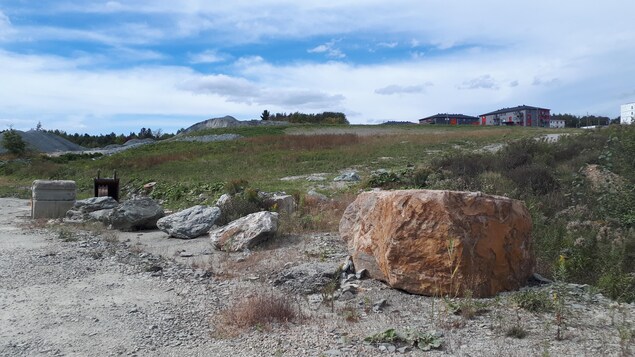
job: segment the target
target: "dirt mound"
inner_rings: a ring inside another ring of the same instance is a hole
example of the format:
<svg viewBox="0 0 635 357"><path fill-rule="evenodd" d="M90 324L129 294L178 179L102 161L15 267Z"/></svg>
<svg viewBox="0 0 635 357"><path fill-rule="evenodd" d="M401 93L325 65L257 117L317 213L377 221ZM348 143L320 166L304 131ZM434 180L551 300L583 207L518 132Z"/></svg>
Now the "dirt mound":
<svg viewBox="0 0 635 357"><path fill-rule="evenodd" d="M43 131L31 130L25 132L17 130L15 131L20 135L27 145L28 148L36 151L50 153L50 152L69 151L81 151L86 149L81 146L71 142L57 135ZM0 153L5 153L7 150L3 147L0 146ZM2 140L4 133L0 134L0 140Z"/></svg>

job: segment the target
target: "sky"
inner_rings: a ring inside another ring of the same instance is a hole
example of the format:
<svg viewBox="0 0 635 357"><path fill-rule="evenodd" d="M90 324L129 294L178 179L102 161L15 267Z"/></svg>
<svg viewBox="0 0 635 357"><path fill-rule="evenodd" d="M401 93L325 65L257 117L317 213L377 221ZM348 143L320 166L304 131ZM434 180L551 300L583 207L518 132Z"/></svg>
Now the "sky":
<svg viewBox="0 0 635 357"><path fill-rule="evenodd" d="M231 115L241 120L257 119L265 109L273 113L343 111L352 124L374 124L390 121L414 121L438 113L477 115L505 107L528 105L549 108L555 113L619 117L619 104L635 101L635 1L615 0L536 0L528 1L476 0L346 0L330 1L242 0L222 1L180 0L0 0L0 128L31 129L40 122L43 128L93 134L137 132L143 127L172 132L209 118Z"/></svg>

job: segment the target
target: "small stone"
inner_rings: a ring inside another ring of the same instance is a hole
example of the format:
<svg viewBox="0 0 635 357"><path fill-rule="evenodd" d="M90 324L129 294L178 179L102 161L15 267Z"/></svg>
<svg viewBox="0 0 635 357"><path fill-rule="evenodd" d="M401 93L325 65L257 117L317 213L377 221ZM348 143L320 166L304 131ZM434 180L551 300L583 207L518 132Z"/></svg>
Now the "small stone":
<svg viewBox="0 0 635 357"><path fill-rule="evenodd" d="M401 347L397 349L397 353L398 352L403 354L406 353L410 351L410 347L406 346L402 347Z"/></svg>
<svg viewBox="0 0 635 357"><path fill-rule="evenodd" d="M356 277L358 280L362 280L363 279L368 275L368 271L366 269L362 269L356 273Z"/></svg>
<svg viewBox="0 0 635 357"><path fill-rule="evenodd" d="M373 305L373 311L377 313L382 311L388 304L386 299L382 299L378 301L376 301Z"/></svg>
<svg viewBox="0 0 635 357"><path fill-rule="evenodd" d="M332 350L325 351L323 354L327 356L341 356L342 354L342 352L340 350L336 349L330 349Z"/></svg>
<svg viewBox="0 0 635 357"><path fill-rule="evenodd" d="M135 307L128 311L128 313L135 313L139 312L138 308Z"/></svg>
<svg viewBox="0 0 635 357"><path fill-rule="evenodd" d="M391 345L387 346L387 348L388 352L393 353L396 351L396 347L394 345Z"/></svg>
<svg viewBox="0 0 635 357"><path fill-rule="evenodd" d="M181 257L191 257L194 255L191 253L186 252L182 252L178 255Z"/></svg>

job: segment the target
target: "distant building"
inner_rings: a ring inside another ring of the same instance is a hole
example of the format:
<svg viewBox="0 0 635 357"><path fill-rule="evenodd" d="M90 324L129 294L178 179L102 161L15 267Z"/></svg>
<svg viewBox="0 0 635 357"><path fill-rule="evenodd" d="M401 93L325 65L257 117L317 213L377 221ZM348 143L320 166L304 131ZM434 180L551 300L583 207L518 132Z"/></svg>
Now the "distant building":
<svg viewBox="0 0 635 357"><path fill-rule="evenodd" d="M453 114L441 113L435 115L420 119L419 120L419 124L434 124L457 125L479 125L479 118L477 117L460 114Z"/></svg>
<svg viewBox="0 0 635 357"><path fill-rule="evenodd" d="M633 103L629 103L622 105L621 106L620 124L633 124L635 121L635 102L631 102Z"/></svg>
<svg viewBox="0 0 635 357"><path fill-rule="evenodd" d="M549 127L552 128L564 128L565 126L565 120L557 119L551 119L549 122Z"/></svg>
<svg viewBox="0 0 635 357"><path fill-rule="evenodd" d="M550 127L550 109L523 105L510 108L505 108L492 112L480 115L481 125L512 125L536 127Z"/></svg>

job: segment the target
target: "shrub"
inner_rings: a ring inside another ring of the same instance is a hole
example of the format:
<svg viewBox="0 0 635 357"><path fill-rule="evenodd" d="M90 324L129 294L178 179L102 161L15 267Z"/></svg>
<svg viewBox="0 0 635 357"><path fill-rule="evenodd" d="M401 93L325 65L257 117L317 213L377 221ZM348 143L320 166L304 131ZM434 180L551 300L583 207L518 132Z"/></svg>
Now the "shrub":
<svg viewBox="0 0 635 357"><path fill-rule="evenodd" d="M632 273L627 273L617 270L609 270L602 275L598 280L597 285L601 292L610 298L618 301L631 302L635 301L635 275Z"/></svg>
<svg viewBox="0 0 635 357"><path fill-rule="evenodd" d="M519 307L531 312L537 313L540 312L552 312L554 307L552 299L547 291L537 290L529 289L531 290L525 290L514 293L511 297L512 301Z"/></svg>
<svg viewBox="0 0 635 357"><path fill-rule="evenodd" d="M244 191L249 185L248 181L247 181L243 179L235 179L227 182L224 187L225 192L231 195L235 195Z"/></svg>
<svg viewBox="0 0 635 357"><path fill-rule="evenodd" d="M275 323L288 323L299 319L303 317L291 298L271 292L259 292L252 296L240 298L227 308L221 312L220 319L221 324L217 328L222 332L230 334L246 329L254 327L259 328L268 328Z"/></svg>
<svg viewBox="0 0 635 357"><path fill-rule="evenodd" d="M543 166L535 165L525 165L516 167L508 172L507 175L518 187L521 192L544 195L557 189L559 186L558 182L553 175L550 170Z"/></svg>
<svg viewBox="0 0 635 357"><path fill-rule="evenodd" d="M491 159L489 155L469 152L465 152L452 155L447 155L433 160L432 165L439 169L449 171L452 175L465 178L477 176L491 167Z"/></svg>
<svg viewBox="0 0 635 357"><path fill-rule="evenodd" d="M10 129L4 133L2 140L2 146L8 151L13 154L20 155L24 153L26 149L26 144L22 138L15 129Z"/></svg>

